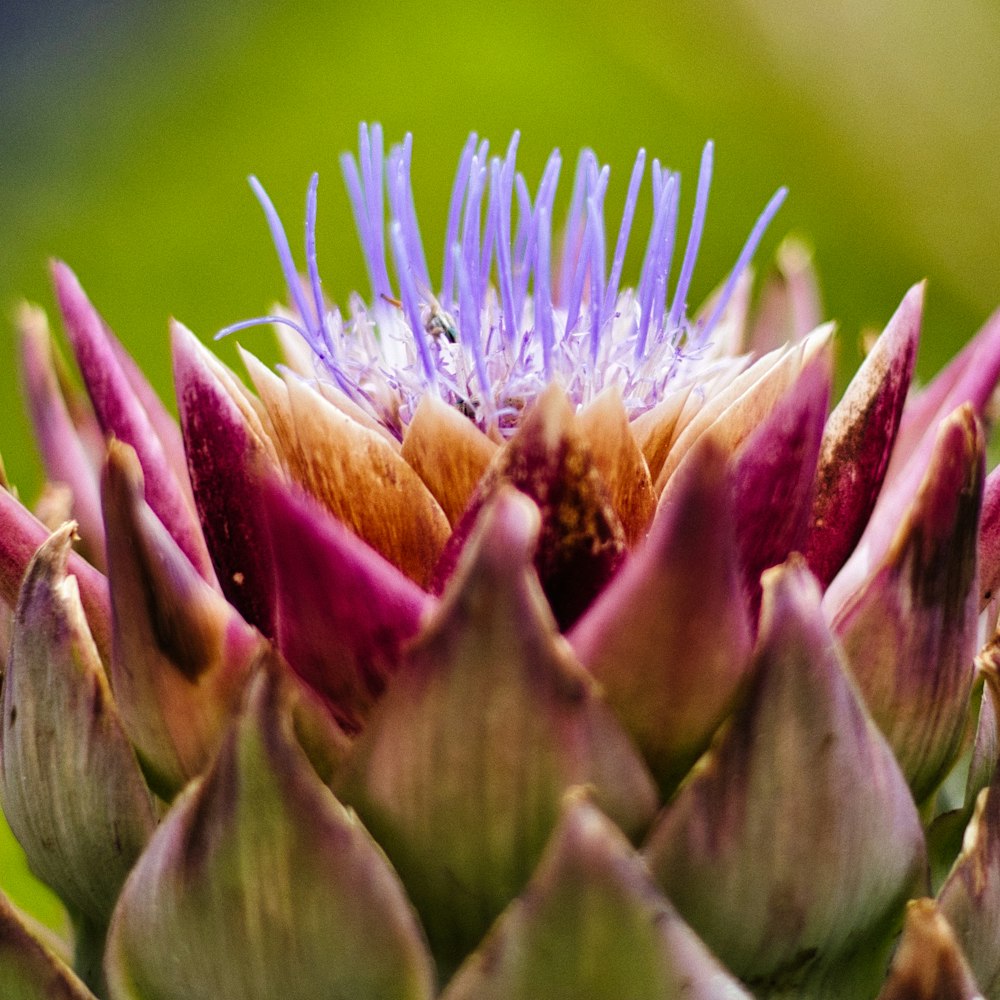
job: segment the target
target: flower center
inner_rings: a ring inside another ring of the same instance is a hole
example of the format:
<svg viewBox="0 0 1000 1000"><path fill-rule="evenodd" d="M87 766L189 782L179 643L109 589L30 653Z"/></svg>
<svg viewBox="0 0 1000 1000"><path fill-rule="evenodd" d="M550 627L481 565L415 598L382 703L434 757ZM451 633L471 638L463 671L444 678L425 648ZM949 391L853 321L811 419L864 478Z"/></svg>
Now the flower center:
<svg viewBox="0 0 1000 1000"><path fill-rule="evenodd" d="M578 157L569 210L557 255L553 251L553 208L562 161L558 149L550 154L534 197L515 166L519 135L514 135L504 156L489 157L489 144L472 133L461 152L450 201L439 292L434 294L415 212L410 175L412 135L384 155L381 126L361 124L358 159L344 153L341 164L371 284L371 301L353 295L348 317L325 300L317 267L315 238L317 174L308 188L305 226L306 280L299 277L281 221L260 182L249 180L265 212L295 312L252 319L225 328L218 337L265 321L290 325L306 340L316 360L317 376L330 381L400 438L423 393L436 393L488 432L512 433L521 411L550 381L558 381L576 404L584 404L609 385L618 386L630 418L654 406L683 361L704 351L740 277L787 192L779 188L757 219L729 276L705 316L693 321L687 315L687 298L704 226L712 170L713 144L707 142L702 156L694 212L677 280L669 291L677 234L680 176L652 160L653 217L637 288L620 290L620 280L646 164L644 149L636 157L608 271L604 203L610 171L587 149ZM397 280L394 288L389 275L389 256Z"/></svg>

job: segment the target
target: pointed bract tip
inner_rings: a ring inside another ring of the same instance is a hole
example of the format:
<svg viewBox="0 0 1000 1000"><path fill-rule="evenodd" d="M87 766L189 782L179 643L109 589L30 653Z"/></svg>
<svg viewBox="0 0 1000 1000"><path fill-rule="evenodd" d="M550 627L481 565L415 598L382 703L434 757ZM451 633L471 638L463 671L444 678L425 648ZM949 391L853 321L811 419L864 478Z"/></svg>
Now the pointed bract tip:
<svg viewBox="0 0 1000 1000"><path fill-rule="evenodd" d="M36 332L41 325L47 325L45 311L39 306L24 299L20 299L14 306L11 312L15 325L22 334Z"/></svg>
<svg viewBox="0 0 1000 1000"><path fill-rule="evenodd" d="M194 333L186 325L175 318L171 317L169 321L169 326L172 360L173 358L175 385L179 394L182 387L176 383L181 382L180 374L194 368L204 366L206 355L211 355Z"/></svg>
<svg viewBox="0 0 1000 1000"><path fill-rule="evenodd" d="M200 343L195 335L188 326L175 317L171 316L168 321L168 326L173 344L175 345L179 342L189 342Z"/></svg>
<svg viewBox="0 0 1000 1000"><path fill-rule="evenodd" d="M66 263L59 259L53 257L49 263L50 271L60 308L65 313L71 310L73 306L85 305L89 308L89 300L76 273Z"/></svg>
<svg viewBox="0 0 1000 1000"><path fill-rule="evenodd" d="M761 581L764 592L765 606L782 607L793 603L800 606L804 603L819 602L820 590L815 578L809 571L804 559L799 553L792 553L785 563L770 568L762 574Z"/></svg>
<svg viewBox="0 0 1000 1000"><path fill-rule="evenodd" d="M482 511L468 547L470 552L477 551L480 564L500 574L506 574L529 563L532 559L537 542L541 521L539 510L531 499L513 487L502 485L494 498Z"/></svg>
<svg viewBox="0 0 1000 1000"><path fill-rule="evenodd" d="M67 572L69 558L74 540L78 540L78 526L76 520L68 520L57 527L37 551L35 558L35 565L39 567L44 566L47 572L51 573L53 577L64 577Z"/></svg>
<svg viewBox="0 0 1000 1000"><path fill-rule="evenodd" d="M910 901L907 906L906 923L885 984L878 996L879 1000L983 1000L983 996L952 929L933 899L923 898Z"/></svg>
<svg viewBox="0 0 1000 1000"><path fill-rule="evenodd" d="M103 478L108 485L117 489L125 488L138 496L142 496L144 485L144 477L141 466L133 447L113 437L108 440L105 461L105 468Z"/></svg>

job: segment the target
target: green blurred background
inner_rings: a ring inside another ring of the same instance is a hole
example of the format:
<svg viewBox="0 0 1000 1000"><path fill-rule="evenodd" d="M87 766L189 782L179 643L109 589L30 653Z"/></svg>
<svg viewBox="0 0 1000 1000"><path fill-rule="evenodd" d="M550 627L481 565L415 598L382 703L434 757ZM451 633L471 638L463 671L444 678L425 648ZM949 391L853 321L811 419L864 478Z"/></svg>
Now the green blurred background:
<svg viewBox="0 0 1000 1000"><path fill-rule="evenodd" d="M700 149L707 138L716 139L716 174L693 300L705 294L730 266L757 212L780 183L792 190L758 259L766 262L781 235L796 231L814 245L828 315L840 321L842 369L855 364L859 329L884 323L911 282L929 277L929 306L919 370L928 377L1000 302L1000 114L1000 6L993 0L848 0L832 5L772 0L704 0L700 3L570 0L412 5L116 0L0 0L0 392L5 404L1 450L11 478L30 499L40 479L19 400L10 310L22 295L51 307L45 260L55 254L74 266L92 298L165 395L170 391L165 320L173 313L206 339L225 323L261 313L282 293L281 278L261 215L244 179L258 173L294 234L300 233L305 188L311 171L321 171L319 253L326 286L337 298L366 285L336 157L355 146L358 121L380 119L392 141L413 130L416 204L430 255L439 255L451 176L464 137L471 128L504 147L514 127L523 130L519 164L533 188L553 145L571 159L586 144L613 167L608 207L618 211L633 158L640 144L686 176L682 213L689 213ZM25 879L22 861L9 840L0 852L0 885L50 923L59 924L59 906ZM266 334L250 332L244 340L257 349Z"/></svg>

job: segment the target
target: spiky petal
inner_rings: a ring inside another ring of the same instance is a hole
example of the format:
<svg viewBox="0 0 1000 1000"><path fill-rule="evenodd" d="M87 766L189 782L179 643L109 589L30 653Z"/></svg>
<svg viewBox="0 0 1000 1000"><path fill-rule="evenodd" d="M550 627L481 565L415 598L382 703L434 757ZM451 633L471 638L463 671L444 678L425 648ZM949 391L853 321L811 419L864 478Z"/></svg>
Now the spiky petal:
<svg viewBox="0 0 1000 1000"><path fill-rule="evenodd" d="M351 733L360 729L391 675L402 665L404 647L414 638L435 601L325 511L274 480L266 480L258 488L260 507L270 545L276 595L277 646L299 675L324 698L333 716Z"/></svg>
<svg viewBox="0 0 1000 1000"><path fill-rule="evenodd" d="M111 668L112 680L123 723L144 764L148 776L162 797L169 798L208 764L237 705L250 663L262 639L196 571L143 498L143 478L135 453L126 445L112 440L102 485L115 638Z"/></svg>
<svg viewBox="0 0 1000 1000"><path fill-rule="evenodd" d="M826 423L817 473L817 484L805 554L811 569L824 587L831 581L859 540L879 494L892 451L913 372L923 309L924 284L911 288Z"/></svg>
<svg viewBox="0 0 1000 1000"><path fill-rule="evenodd" d="M766 573L761 637L749 687L728 728L660 817L644 850L659 885L711 950L761 997L794 996L825 997L870 995L881 979L894 925L905 901L924 886L925 846L918 814L898 765L845 675L846 666L820 612L818 586L799 560Z"/></svg>
<svg viewBox="0 0 1000 1000"><path fill-rule="evenodd" d="M268 468L277 469L277 455L256 413L241 398L235 377L180 324L175 322L171 324L174 379L189 475L206 542L224 595L245 618L270 638L274 633L274 595L266 545L260 545L263 529L255 487L260 476Z"/></svg>
<svg viewBox="0 0 1000 1000"><path fill-rule="evenodd" d="M111 1000L273 1000L311 1000L318 996L341 996L364 1000L430 1000L434 975L417 922L394 873L363 827L320 781L298 743L293 722L291 694L281 682L281 669L267 652L247 696L247 704L206 777L188 787L158 831L125 886L109 933L106 967Z"/></svg>
<svg viewBox="0 0 1000 1000"><path fill-rule="evenodd" d="M559 634L530 562L541 524L537 509L527 498L507 485L485 506L444 597L357 742L337 786L339 795L357 811L396 866L424 922L434 952L449 970L474 948L495 917L523 889L557 821L562 793L571 785L590 783L601 808L632 837L641 832L651 819L657 800L652 780L623 730L599 697L596 686Z"/></svg>
<svg viewBox="0 0 1000 1000"><path fill-rule="evenodd" d="M151 390L144 389L142 396L138 393L121 361L109 331L83 291L75 275L60 261L52 266L57 295L68 335L103 432L133 446L139 457L147 485L147 500L191 563L206 580L215 583L215 576L186 485L186 473L182 464L178 469L171 456L182 462L183 454L176 426L171 423L171 437L178 436L176 447L165 444L150 413L143 404L143 396L155 397Z"/></svg>
<svg viewBox="0 0 1000 1000"><path fill-rule="evenodd" d="M885 983L876 1000L983 1000L983 995L949 924L932 899L918 899L908 904L905 928Z"/></svg>
<svg viewBox="0 0 1000 1000"><path fill-rule="evenodd" d="M950 770L962 738L974 676L973 662L979 597L976 586L977 535L983 478L983 437L971 407L967 405L942 424L932 460L922 485L885 559L834 618L832 629L841 638L849 664L872 714L890 742L918 802L924 801Z"/></svg>
<svg viewBox="0 0 1000 1000"><path fill-rule="evenodd" d="M567 794L561 819L524 894L503 913L484 942L455 975L441 1000L627 1000L747 1000L751 996L723 969L652 884L647 868L623 835L600 812L580 789Z"/></svg>
<svg viewBox="0 0 1000 1000"><path fill-rule="evenodd" d="M666 796L707 745L714 731L729 711L749 665L751 627L742 592L737 555L734 518L725 452L710 438L699 444L695 457L679 475L683 480L669 505L660 513L644 545L639 547L568 636L583 663L603 685L608 700L636 740Z"/></svg>

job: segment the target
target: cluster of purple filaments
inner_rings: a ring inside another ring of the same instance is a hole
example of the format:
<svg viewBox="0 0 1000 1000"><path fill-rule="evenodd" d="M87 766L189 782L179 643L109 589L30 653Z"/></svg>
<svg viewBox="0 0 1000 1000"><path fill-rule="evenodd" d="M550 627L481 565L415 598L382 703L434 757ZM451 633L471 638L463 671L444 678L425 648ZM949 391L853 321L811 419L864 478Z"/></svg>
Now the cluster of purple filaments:
<svg viewBox="0 0 1000 1000"><path fill-rule="evenodd" d="M558 253L553 254L553 208L562 160L557 149L549 156L534 198L515 164L519 135L515 133L504 156L489 157L489 144L472 133L462 150L450 200L440 290L434 294L415 212L410 175L412 136L384 154L381 126L360 126L359 159L345 153L340 160L373 291L370 304L353 295L348 318L325 300L317 267L315 239L317 176L309 184L305 224L306 278L299 277L279 216L256 177L249 180L266 214L288 286L293 311L236 323L218 336L271 321L293 327L310 346L318 374L400 438L422 395L434 392L490 433L511 434L525 405L553 380L580 406L610 385L617 385L631 418L655 405L681 363L705 350L737 284L786 194L783 187L770 200L751 231L733 269L706 316L690 321L685 307L705 220L714 149L709 141L702 156L693 218L676 283L668 294L677 232L680 177L652 160L653 219L637 288L620 291L619 284L646 162L645 150L638 151L608 271L603 205L610 171L587 149L578 158L569 209ZM390 257L397 282L393 287L388 266Z"/></svg>

